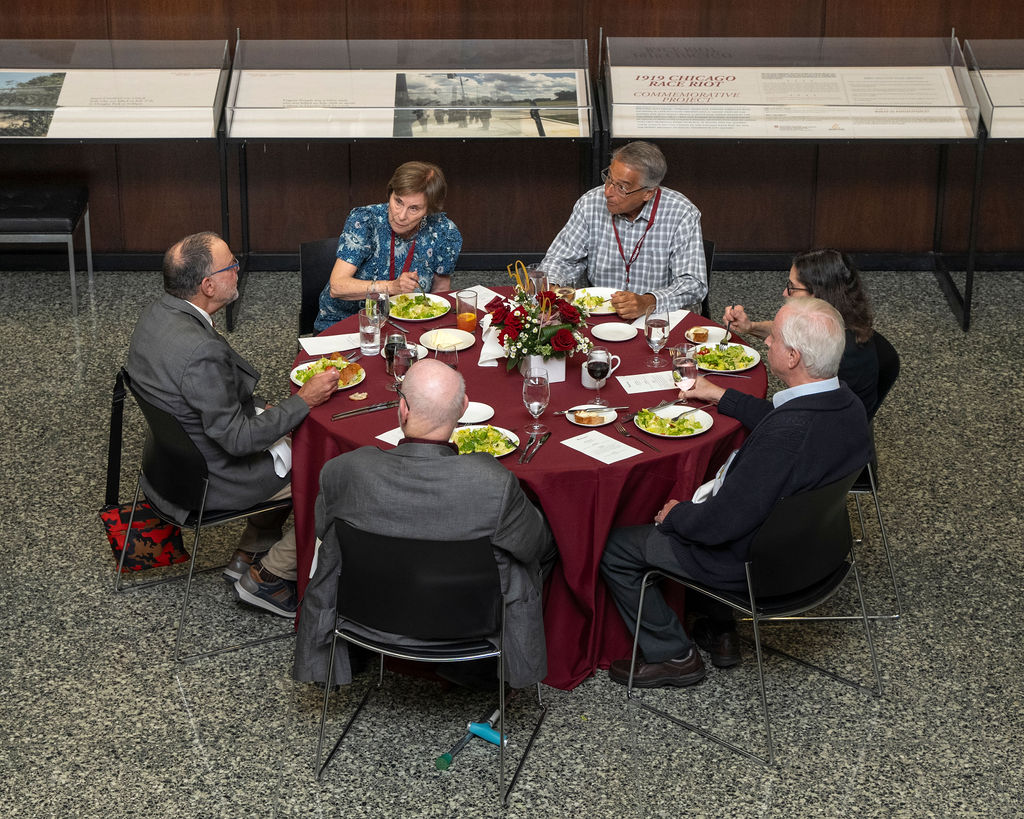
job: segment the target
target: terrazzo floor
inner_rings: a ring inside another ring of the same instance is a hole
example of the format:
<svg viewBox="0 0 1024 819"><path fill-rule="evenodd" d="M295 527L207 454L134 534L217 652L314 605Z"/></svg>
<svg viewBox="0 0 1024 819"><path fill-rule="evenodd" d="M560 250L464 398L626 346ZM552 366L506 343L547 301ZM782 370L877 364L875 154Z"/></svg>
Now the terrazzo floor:
<svg viewBox="0 0 1024 819"><path fill-rule="evenodd" d="M138 313L160 291L159 273L99 273L77 319L70 318L66 273L0 273L0 419L3 459L0 529L0 815L23 817L360 817L433 816L757 817L1022 816L1021 736L1024 732L1021 402L1024 391L1024 273L979 274L972 332L959 331L930 273L866 273L881 328L902 354L903 373L876 420L884 509L907 611L898 622L879 622L875 630L885 687L883 699L873 699L773 657L768 675L778 763L772 770L750 762L625 704L624 691L600 672L571 692L543 689L551 711L506 812L497 808L494 748L475 740L444 773L432 761L461 737L463 723L489 710L488 697L392 674L319 784L312 770L321 691L290 680L291 639L177 666L172 660L180 585L113 594L112 561L96 513L103 500L110 390ZM263 370L263 394L282 398L295 348L299 286L297 273L261 273L249 278L232 344ZM739 669L711 672L698 688L649 694L738 739L757 743L756 670L748 655ZM275 632L284 622L238 608L215 575L200 580L189 645ZM870 674L862 637L853 626L805 626L780 628L774 642L838 664L844 672L866 680ZM786 272L716 273L712 285L713 315L738 300L759 318L778 308ZM892 597L871 524L863 553L871 606L892 607ZM126 413L122 498L130 492L142 438L142 418L130 401ZM365 675L333 699L330 729L335 736L368 679ZM512 706L512 755L519 753L531 709L525 696ZM204 536L207 556L227 555L239 530L226 527ZM460 274L456 284L500 282L496 274Z"/></svg>

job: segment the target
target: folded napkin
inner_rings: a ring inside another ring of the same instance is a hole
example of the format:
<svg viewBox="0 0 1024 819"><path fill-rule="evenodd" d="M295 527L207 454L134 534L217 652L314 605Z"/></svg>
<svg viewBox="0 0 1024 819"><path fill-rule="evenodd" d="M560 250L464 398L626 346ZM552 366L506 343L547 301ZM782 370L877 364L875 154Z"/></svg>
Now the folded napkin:
<svg viewBox="0 0 1024 819"><path fill-rule="evenodd" d="M480 311L484 311L487 304L495 298L499 297L499 294L482 285L476 285L466 288L461 288L464 290L469 290L477 293L477 306ZM447 294L454 302L459 291L450 291Z"/></svg>
<svg viewBox="0 0 1024 819"><path fill-rule="evenodd" d="M401 427L397 427L376 436L377 439L396 447L405 435Z"/></svg>
<svg viewBox="0 0 1024 819"><path fill-rule="evenodd" d="M354 349L360 345L358 332L334 335L324 335L299 339L300 346L308 355L321 356L334 352Z"/></svg>
<svg viewBox="0 0 1024 819"><path fill-rule="evenodd" d="M691 312L686 309L680 310L670 311L669 316L669 328L670 332ZM637 328L642 332L645 326L645 316L640 316L632 322L632 326Z"/></svg>
<svg viewBox="0 0 1024 819"><path fill-rule="evenodd" d="M266 449L273 459L275 472L278 477L286 477L290 472L292 465L292 455L290 438L283 437ZM256 407L256 414L259 415L264 412L264 408Z"/></svg>
<svg viewBox="0 0 1024 819"><path fill-rule="evenodd" d="M499 359L505 358L505 352L498 340L498 331L490 326L491 315L487 313L480 322L481 334L481 347L478 364L483 367L496 367Z"/></svg>

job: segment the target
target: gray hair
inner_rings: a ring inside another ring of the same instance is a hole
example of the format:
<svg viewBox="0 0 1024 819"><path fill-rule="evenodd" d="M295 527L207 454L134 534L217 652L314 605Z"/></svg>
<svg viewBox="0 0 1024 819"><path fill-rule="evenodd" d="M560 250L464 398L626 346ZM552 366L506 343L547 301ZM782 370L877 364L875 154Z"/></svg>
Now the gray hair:
<svg viewBox="0 0 1024 819"><path fill-rule="evenodd" d="M827 302L813 298L790 299L780 311L783 320L776 319L778 335L786 346L799 352L807 374L816 379L832 378L836 375L845 347L845 324L839 312Z"/></svg>
<svg viewBox="0 0 1024 819"><path fill-rule="evenodd" d="M163 282L165 291L172 296L187 300L198 292L201 283L212 271L213 262L212 245L221 238L217 233L207 231L188 236L171 246L164 255L163 264Z"/></svg>
<svg viewBox="0 0 1024 819"><path fill-rule="evenodd" d="M616 160L638 171L642 175L644 188L654 188L660 185L667 172L667 162L661 150L652 143L644 141L635 141L620 147L612 153L611 159Z"/></svg>
<svg viewBox="0 0 1024 819"><path fill-rule="evenodd" d="M401 388L406 400L410 414L433 428L449 426L453 429L462 413L465 394L465 384L462 375L446 365L431 359L425 359L415 363L409 369Z"/></svg>

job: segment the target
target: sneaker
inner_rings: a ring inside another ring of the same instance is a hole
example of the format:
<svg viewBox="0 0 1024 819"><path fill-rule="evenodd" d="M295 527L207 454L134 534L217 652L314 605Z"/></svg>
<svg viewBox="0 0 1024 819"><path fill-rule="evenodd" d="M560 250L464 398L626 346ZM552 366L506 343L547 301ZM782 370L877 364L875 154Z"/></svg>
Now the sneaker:
<svg viewBox="0 0 1024 819"><path fill-rule="evenodd" d="M222 577L230 583L238 581L246 571L247 572L252 563L264 556L267 552L252 553L239 549L234 554L230 562L226 565L222 571Z"/></svg>
<svg viewBox="0 0 1024 819"><path fill-rule="evenodd" d="M241 601L260 608L283 617L294 617L297 607L297 590L295 582L273 576L272 580L264 580L260 572L260 565L257 561L233 585L236 598Z"/></svg>

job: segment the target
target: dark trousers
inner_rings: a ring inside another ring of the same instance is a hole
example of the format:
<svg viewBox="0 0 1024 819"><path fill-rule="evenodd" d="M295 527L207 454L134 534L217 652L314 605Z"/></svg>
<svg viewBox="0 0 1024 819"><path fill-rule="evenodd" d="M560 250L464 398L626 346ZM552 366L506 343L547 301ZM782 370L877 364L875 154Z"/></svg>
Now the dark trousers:
<svg viewBox="0 0 1024 819"><path fill-rule="evenodd" d="M673 540L650 525L615 528L611 531L601 562L600 569L620 613L631 633L636 633L635 615L638 607L644 574L651 569L663 569L677 575L688 576L675 558ZM689 653L692 643L674 611L666 602L657 585L652 585L646 592L639 627L638 645L646 662L658 663L683 657ZM713 629L723 631L732 627L732 611L728 607L695 593L689 593L686 606L705 612L711 620Z"/></svg>

